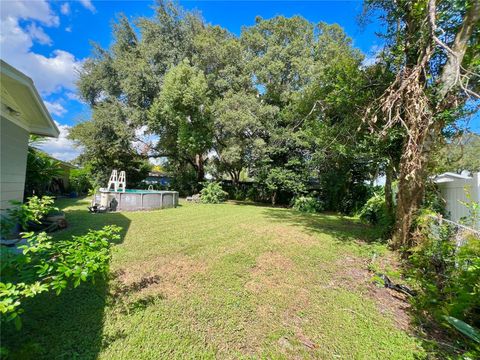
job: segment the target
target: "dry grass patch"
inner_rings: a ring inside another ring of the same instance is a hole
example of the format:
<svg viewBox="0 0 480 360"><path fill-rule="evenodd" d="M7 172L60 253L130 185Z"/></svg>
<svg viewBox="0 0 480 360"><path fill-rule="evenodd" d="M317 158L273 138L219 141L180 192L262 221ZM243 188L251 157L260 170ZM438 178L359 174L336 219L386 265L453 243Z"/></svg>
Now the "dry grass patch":
<svg viewBox="0 0 480 360"><path fill-rule="evenodd" d="M167 299L173 299L182 296L186 292L191 290L195 283L193 279L197 275L205 273L207 267L204 262L185 256L177 256L173 257L159 257L129 264L115 271L117 283L117 287L124 290L133 289L136 294L153 296L160 295Z"/></svg>
<svg viewBox="0 0 480 360"><path fill-rule="evenodd" d="M255 226L243 224L240 226L247 230L257 237L266 237L270 239L272 244L279 245L295 245L310 246L319 245L318 238L300 231L296 228L289 226L284 226L275 224L263 225L255 225Z"/></svg>
<svg viewBox="0 0 480 360"><path fill-rule="evenodd" d="M289 281L286 274L291 275L294 273L294 265L291 260L279 253L273 252L262 253L257 259L256 263L250 271L250 278L252 279L245 284L245 288L253 293L257 294L266 291L270 291L273 289L279 289L288 286Z"/></svg>

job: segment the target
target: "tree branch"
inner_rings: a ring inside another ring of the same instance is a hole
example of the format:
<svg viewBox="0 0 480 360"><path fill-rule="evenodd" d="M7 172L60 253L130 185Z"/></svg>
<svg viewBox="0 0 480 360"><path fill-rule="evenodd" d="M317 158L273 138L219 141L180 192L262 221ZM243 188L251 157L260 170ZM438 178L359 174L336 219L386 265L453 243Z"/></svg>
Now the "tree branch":
<svg viewBox="0 0 480 360"><path fill-rule="evenodd" d="M471 90L466 88L462 81L460 74L462 69L461 65L467 49L469 40L476 26L480 19L480 0L473 0L463 19L462 23L453 43L451 48L442 42L436 35L438 29L435 22L436 16L436 0L429 0L429 20L434 41L448 52L447 61L443 68L439 81L440 87L438 94L439 101L441 101L446 97L450 90L458 84L465 92L469 96L480 98L480 95Z"/></svg>

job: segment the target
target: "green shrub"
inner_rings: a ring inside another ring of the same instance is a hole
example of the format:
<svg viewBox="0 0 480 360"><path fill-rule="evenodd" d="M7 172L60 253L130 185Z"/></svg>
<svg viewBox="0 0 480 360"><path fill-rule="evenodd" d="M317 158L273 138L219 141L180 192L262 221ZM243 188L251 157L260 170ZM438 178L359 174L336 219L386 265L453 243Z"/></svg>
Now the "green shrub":
<svg viewBox="0 0 480 360"><path fill-rule="evenodd" d="M431 211L426 211L416 219L416 227L415 238L417 245L412 249L410 274L417 282L420 288L419 294L414 301L418 309L427 311L435 317L439 322L444 323L445 317L453 317L480 329L480 237L471 231L458 229L446 222L441 222L433 216ZM457 246L458 239L462 239L462 246Z"/></svg>
<svg viewBox="0 0 480 360"><path fill-rule="evenodd" d="M234 192L233 196L234 200L241 201L247 200L246 199L246 195L245 191L244 191L240 189L236 189Z"/></svg>
<svg viewBox="0 0 480 360"><path fill-rule="evenodd" d="M300 197L295 198L292 208L295 210L307 213L314 213L319 212L323 210L322 204L316 199L313 197L304 196L300 196Z"/></svg>
<svg viewBox="0 0 480 360"><path fill-rule="evenodd" d="M41 195L45 194L48 190L54 179L62 176L63 170L60 162L52 158L46 154L38 150L31 146L28 147L27 163L25 179L25 194L30 195L36 194Z"/></svg>
<svg viewBox="0 0 480 360"><path fill-rule="evenodd" d="M200 196L202 204L203 203L215 204L223 202L228 197L228 193L223 190L219 182L212 182L206 184L204 188L200 192Z"/></svg>
<svg viewBox="0 0 480 360"><path fill-rule="evenodd" d="M2 217L2 237L8 234L16 224L19 224L24 231L28 230L30 222L36 223L40 223L44 217L50 213L58 210L58 208L54 207L54 198L49 196L44 196L40 198L36 196L32 196L24 203L13 201L11 202L13 206L7 210L7 216Z"/></svg>
<svg viewBox="0 0 480 360"><path fill-rule="evenodd" d="M20 315L24 312L23 306L25 301L43 292L55 291L58 296L70 284L76 287L82 282L93 281L98 274L103 275L107 273L110 259L110 241L119 238L120 227L114 226L106 226L102 230L90 231L82 236L74 236L73 239L53 241L46 233L28 233L23 235L28 244L20 247L23 253L18 254L8 249L1 251L1 268L2 278L0 284L0 312L2 316L2 321L13 321L18 329L21 325Z"/></svg>
<svg viewBox="0 0 480 360"><path fill-rule="evenodd" d="M92 181L92 177L89 170L86 167L81 169L73 169L70 171L70 175L69 179L71 190L81 194L87 192L94 187Z"/></svg>
<svg viewBox="0 0 480 360"><path fill-rule="evenodd" d="M255 186L250 186L246 192L246 195L245 200L254 202L259 200L260 195L259 189Z"/></svg>
<svg viewBox="0 0 480 360"><path fill-rule="evenodd" d="M437 184L432 184L431 182L427 182L425 188L424 201L423 199L422 209L428 209L438 214L446 216L446 203L439 191Z"/></svg>
<svg viewBox="0 0 480 360"><path fill-rule="evenodd" d="M391 233L394 222L394 216L388 212L385 202L385 198L382 192L375 194L367 201L358 214L361 220L372 225L377 226L380 232L382 237L387 237Z"/></svg>

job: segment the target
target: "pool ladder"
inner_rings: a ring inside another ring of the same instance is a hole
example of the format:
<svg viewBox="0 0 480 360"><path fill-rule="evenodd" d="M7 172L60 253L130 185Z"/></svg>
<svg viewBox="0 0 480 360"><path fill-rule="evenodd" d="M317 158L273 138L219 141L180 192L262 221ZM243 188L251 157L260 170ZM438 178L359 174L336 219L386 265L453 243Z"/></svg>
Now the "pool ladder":
<svg viewBox="0 0 480 360"><path fill-rule="evenodd" d="M113 185L113 190L116 192L120 190L120 188L122 192L125 192L126 186L126 176L125 171L120 171L120 172L119 176L117 170L113 170L110 177L108 184L107 190L110 191Z"/></svg>

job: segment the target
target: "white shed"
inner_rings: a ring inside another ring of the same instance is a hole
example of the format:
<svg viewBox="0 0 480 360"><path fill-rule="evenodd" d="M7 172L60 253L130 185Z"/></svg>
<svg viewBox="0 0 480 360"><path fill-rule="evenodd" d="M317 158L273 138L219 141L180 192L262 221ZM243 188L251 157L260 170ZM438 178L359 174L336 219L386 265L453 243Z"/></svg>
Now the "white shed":
<svg viewBox="0 0 480 360"><path fill-rule="evenodd" d="M0 213L9 207L12 200L23 201L29 134L34 134L51 137L58 137L59 131L51 117L36 89L32 80L24 74L2 60L0 66L1 109L0 116Z"/></svg>
<svg viewBox="0 0 480 360"><path fill-rule="evenodd" d="M480 171L471 175L451 173L447 172L434 177L433 181L437 184L442 196L446 202L446 207L447 213L452 221L458 222L462 217L470 215L467 207L460 202L467 202L472 201L480 203ZM467 190L470 195L471 199L467 199L466 194Z"/></svg>

